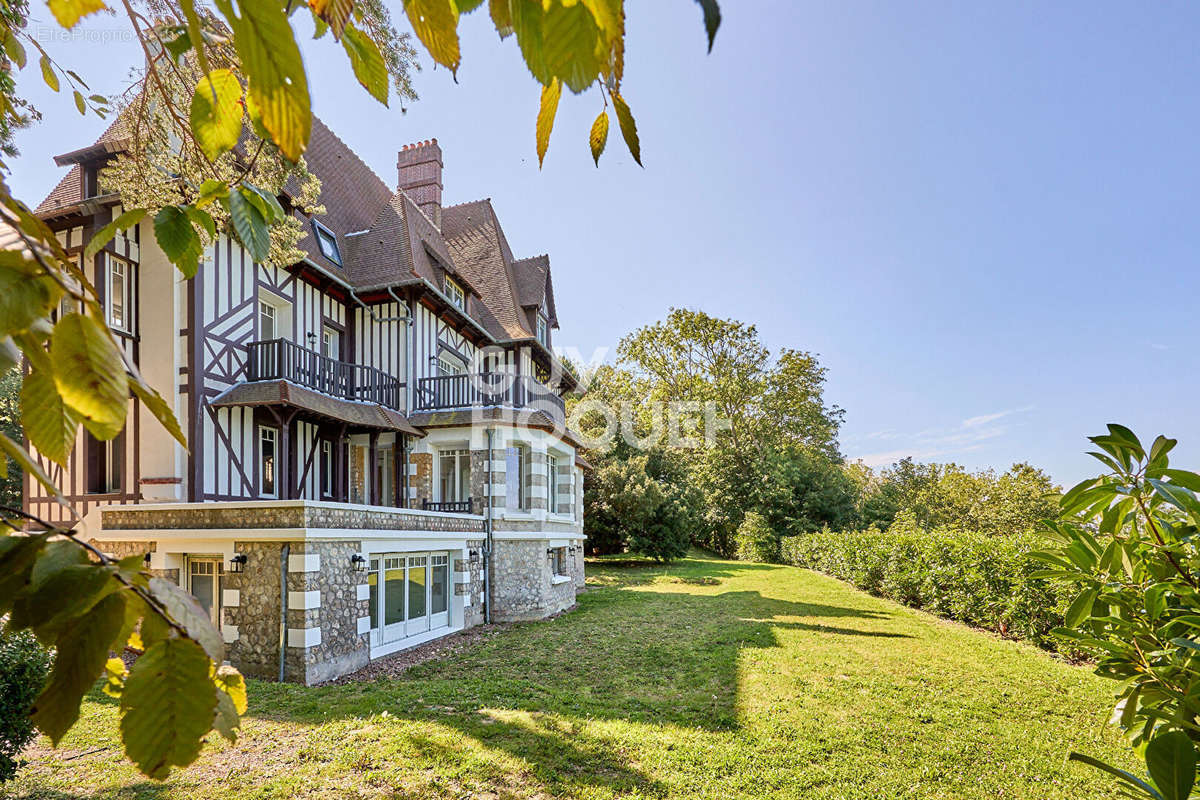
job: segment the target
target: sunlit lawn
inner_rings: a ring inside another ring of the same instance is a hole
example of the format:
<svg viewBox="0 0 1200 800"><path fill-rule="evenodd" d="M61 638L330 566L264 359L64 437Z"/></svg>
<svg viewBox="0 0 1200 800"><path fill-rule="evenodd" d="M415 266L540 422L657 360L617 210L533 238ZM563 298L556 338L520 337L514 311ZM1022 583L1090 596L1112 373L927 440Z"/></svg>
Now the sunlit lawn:
<svg viewBox="0 0 1200 800"><path fill-rule="evenodd" d="M1080 668L1060 663L1039 651L913 612L804 570L693 558L672 567L589 565L589 585L576 611L551 621L519 625L447 660L414 667L404 679L312 689L253 682L243 739L236 745L211 744L196 765L161 785L145 781L123 760L114 737L116 710L103 694L90 697L81 723L56 752L41 742L26 754L30 764L7 792L18 797L282 798L287 797L519 797L1092 798L1109 796L1108 783L1065 758L1074 748L1130 766L1134 764L1105 723L1113 687Z"/></svg>

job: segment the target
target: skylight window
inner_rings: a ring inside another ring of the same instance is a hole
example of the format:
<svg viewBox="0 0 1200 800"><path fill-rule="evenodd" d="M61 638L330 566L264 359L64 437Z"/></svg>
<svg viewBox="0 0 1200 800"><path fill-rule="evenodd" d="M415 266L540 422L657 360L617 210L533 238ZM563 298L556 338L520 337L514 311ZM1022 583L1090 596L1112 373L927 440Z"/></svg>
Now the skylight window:
<svg viewBox="0 0 1200 800"><path fill-rule="evenodd" d="M314 231L321 253L328 259L339 266L342 264L337 239L334 233L314 219L313 224Z"/></svg>

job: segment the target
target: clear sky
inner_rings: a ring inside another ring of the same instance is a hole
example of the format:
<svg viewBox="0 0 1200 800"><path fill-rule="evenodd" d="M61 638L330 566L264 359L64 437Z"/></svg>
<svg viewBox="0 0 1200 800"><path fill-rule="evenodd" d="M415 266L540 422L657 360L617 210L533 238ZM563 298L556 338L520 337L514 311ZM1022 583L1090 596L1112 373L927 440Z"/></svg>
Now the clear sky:
<svg viewBox="0 0 1200 800"><path fill-rule="evenodd" d="M592 166L585 138L600 97L564 97L544 170L537 170L533 132L538 93L511 40L501 44L481 13L463 20L465 61L456 86L447 70L425 67L408 113L381 107L354 84L342 52L327 40L307 46L316 112L391 184L397 151L402 144L437 136L445 152L446 203L491 196L518 256L550 253L561 326L555 343L577 347L586 358L677 305L755 323L768 346L812 350L829 370L827 398L847 410L842 450L873 465L913 457L1001 469L1026 459L1068 484L1092 472L1085 437L1118 420L1148 438L1161 432L1180 438L1179 462L1195 468L1200 448L1196 368L1200 162L1200 7L1194 3L890 2L809 3L792 0L727 0L714 52L706 56L699 7L688 0L629 0L626 96L639 120L645 170L633 165L614 128L599 170ZM46 115L43 124L21 135L12 183L20 196L39 201L62 174L49 157L91 142L105 123L78 117L68 96L49 96L32 65L19 83ZM138 54L114 21L90 21L86 37L46 45L102 92L119 91Z"/></svg>

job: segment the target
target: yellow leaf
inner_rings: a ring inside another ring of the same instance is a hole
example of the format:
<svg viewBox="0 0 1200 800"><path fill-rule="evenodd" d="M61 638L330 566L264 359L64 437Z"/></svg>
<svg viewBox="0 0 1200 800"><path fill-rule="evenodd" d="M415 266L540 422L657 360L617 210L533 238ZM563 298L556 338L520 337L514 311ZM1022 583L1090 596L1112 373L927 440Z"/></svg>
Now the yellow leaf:
<svg viewBox="0 0 1200 800"><path fill-rule="evenodd" d="M59 24L68 29L73 27L84 16L106 8L103 0L48 0L49 7Z"/></svg>
<svg viewBox="0 0 1200 800"><path fill-rule="evenodd" d="M553 126L558 104L561 96L561 82L555 77L550 84L542 89L536 128L537 150L540 168L544 160Z"/></svg>
<svg viewBox="0 0 1200 800"><path fill-rule="evenodd" d="M310 7L315 15L326 23L332 31L335 39L340 39L350 17L354 4L354 0L310 0Z"/></svg>
<svg viewBox="0 0 1200 800"><path fill-rule="evenodd" d="M373 97L386 106L388 102L389 81L387 69L376 42L369 36L355 27L350 26L345 29L342 44L350 60L356 78L368 91Z"/></svg>
<svg viewBox="0 0 1200 800"><path fill-rule="evenodd" d="M589 135L589 144L594 161L598 167L598 160L605 147L609 128L609 119L606 111L602 111L594 122Z"/></svg>
<svg viewBox="0 0 1200 800"><path fill-rule="evenodd" d="M209 73L197 82L191 102L189 118L192 133L201 149L210 160L214 160L237 145L242 130L243 108L241 103L242 87L232 70L220 69Z"/></svg>
<svg viewBox="0 0 1200 800"><path fill-rule="evenodd" d="M640 142L634 119L628 105L620 94L613 92L612 97L620 129L623 137L631 154L638 165L642 166L640 158Z"/></svg>
<svg viewBox="0 0 1200 800"><path fill-rule="evenodd" d="M404 0L404 9L417 36L426 47L434 60L456 72L461 60L457 26L458 20L456 12L450 0Z"/></svg>
<svg viewBox="0 0 1200 800"><path fill-rule="evenodd" d="M55 326L51 340L51 360L53 364L55 382L64 402L85 418L109 429L115 426L118 433L127 415L129 391L123 359L110 334L95 320L77 313L66 314Z"/></svg>

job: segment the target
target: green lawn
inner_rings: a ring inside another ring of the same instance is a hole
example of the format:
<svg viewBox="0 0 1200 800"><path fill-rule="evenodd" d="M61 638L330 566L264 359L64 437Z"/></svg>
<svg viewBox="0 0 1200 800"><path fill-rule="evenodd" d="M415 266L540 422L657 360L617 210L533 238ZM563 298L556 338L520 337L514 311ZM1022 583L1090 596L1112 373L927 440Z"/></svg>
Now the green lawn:
<svg viewBox="0 0 1200 800"><path fill-rule="evenodd" d="M576 611L551 621L520 625L443 661L413 667L403 679L311 689L253 682L243 738L237 745L211 744L197 764L161 785L142 780L119 755L113 704L98 693L86 703L82 722L56 752L40 743L27 754L30 764L8 792L18 797L288 798L293 797L519 797L1092 798L1109 796L1108 783L1064 759L1076 748L1130 767L1134 763L1105 724L1113 686L1026 645L1004 641L868 596L834 580L798 569L693 558L669 568L589 565L589 585Z"/></svg>

